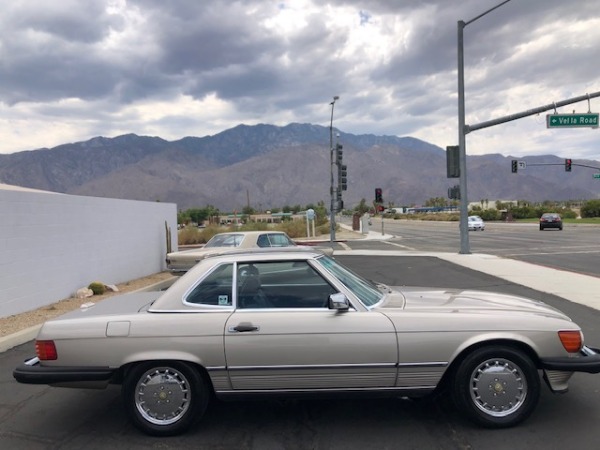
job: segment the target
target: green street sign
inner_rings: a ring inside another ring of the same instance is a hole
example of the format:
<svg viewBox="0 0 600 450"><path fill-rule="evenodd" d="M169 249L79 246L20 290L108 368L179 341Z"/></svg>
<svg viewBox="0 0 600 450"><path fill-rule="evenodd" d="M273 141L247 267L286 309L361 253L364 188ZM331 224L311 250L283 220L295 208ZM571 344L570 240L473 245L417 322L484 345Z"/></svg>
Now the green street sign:
<svg viewBox="0 0 600 450"><path fill-rule="evenodd" d="M600 179L600 173L595 173L597 174L593 174L593 178Z"/></svg>
<svg viewBox="0 0 600 450"><path fill-rule="evenodd" d="M561 128L584 127L588 127L597 128L599 125L599 113L584 113L580 114L547 114L547 128Z"/></svg>

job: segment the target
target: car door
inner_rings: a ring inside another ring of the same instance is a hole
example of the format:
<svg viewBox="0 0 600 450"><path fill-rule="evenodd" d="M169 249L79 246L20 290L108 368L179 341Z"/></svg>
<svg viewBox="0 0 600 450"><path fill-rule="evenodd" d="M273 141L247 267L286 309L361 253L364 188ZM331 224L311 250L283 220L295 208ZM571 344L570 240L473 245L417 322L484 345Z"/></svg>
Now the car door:
<svg viewBox="0 0 600 450"><path fill-rule="evenodd" d="M247 303L249 307L238 306L226 323L224 340L227 369L232 388L242 391L386 388L394 386L397 367L397 342L393 326L388 318L378 312L362 310L336 311L327 308L327 297L337 290L305 261L295 262L254 263L252 271L239 267L238 273L259 273L260 282L252 282L252 286L260 285L261 301ZM242 285L241 275L237 282Z"/></svg>

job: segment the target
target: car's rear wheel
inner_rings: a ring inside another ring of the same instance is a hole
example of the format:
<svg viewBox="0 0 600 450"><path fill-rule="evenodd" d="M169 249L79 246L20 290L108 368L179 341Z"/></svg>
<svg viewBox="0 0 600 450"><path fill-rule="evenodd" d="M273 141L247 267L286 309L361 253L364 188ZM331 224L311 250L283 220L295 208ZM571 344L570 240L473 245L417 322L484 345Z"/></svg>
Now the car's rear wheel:
<svg viewBox="0 0 600 450"><path fill-rule="evenodd" d="M536 407L540 394L540 378L536 367L530 358L519 350L505 347L493 346L478 349L469 354L459 365L452 381L452 396L457 407L476 423L491 428L503 428L513 426L525 420Z"/></svg>
<svg viewBox="0 0 600 450"><path fill-rule="evenodd" d="M169 436L179 434L185 431L202 416L208 404L209 394L207 384L197 370L188 364L174 361L166 362L145 362L136 366L128 373L123 384L123 396L126 409L134 425L145 433L156 436Z"/></svg>

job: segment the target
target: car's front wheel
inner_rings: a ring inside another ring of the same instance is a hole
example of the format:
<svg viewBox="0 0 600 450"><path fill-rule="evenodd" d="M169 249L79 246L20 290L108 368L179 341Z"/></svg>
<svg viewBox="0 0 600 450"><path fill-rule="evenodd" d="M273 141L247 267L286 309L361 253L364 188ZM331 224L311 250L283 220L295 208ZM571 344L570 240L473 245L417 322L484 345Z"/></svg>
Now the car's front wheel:
<svg viewBox="0 0 600 450"><path fill-rule="evenodd" d="M540 394L540 378L536 367L530 358L519 350L507 347L493 346L478 349L469 354L459 365L452 381L452 395L457 407L476 423L491 428L503 428L513 426L525 420L536 407Z"/></svg>
<svg viewBox="0 0 600 450"><path fill-rule="evenodd" d="M164 362L157 361L139 364L130 370L123 383L123 396L126 409L134 425L147 434L157 436L169 436L179 434L185 431L202 416L208 404L209 394L207 384L197 370L186 363L174 361Z"/></svg>

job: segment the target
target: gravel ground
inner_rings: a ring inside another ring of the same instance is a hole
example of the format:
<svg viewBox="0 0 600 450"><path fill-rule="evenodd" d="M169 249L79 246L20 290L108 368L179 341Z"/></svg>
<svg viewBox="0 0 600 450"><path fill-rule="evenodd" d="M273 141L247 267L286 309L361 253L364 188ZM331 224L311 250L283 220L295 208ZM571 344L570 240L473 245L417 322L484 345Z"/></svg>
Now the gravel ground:
<svg viewBox="0 0 600 450"><path fill-rule="evenodd" d="M174 277L170 272L162 272L155 274L116 285L119 292L108 292L102 295L95 295L91 297L81 299L77 298L68 298L38 309L3 318L0 318L0 337L12 334L18 331L37 325L41 324L47 320L61 315L74 309L79 308L81 304L92 301L98 302L112 296L134 291Z"/></svg>

